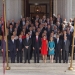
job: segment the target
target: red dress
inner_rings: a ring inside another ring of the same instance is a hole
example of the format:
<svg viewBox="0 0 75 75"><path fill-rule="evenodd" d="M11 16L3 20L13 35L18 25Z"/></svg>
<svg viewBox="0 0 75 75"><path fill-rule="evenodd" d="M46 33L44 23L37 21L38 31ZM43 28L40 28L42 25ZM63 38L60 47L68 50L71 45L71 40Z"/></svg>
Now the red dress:
<svg viewBox="0 0 75 75"><path fill-rule="evenodd" d="M41 52L42 55L47 55L47 40L42 39L42 41Z"/></svg>
<svg viewBox="0 0 75 75"><path fill-rule="evenodd" d="M27 37L24 35L23 34L22 39L25 39Z"/></svg>

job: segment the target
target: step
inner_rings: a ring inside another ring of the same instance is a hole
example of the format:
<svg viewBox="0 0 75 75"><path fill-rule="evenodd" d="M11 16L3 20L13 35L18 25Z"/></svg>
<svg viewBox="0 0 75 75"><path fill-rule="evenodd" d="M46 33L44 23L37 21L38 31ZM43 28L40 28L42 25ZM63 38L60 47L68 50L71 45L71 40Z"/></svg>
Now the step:
<svg viewBox="0 0 75 75"><path fill-rule="evenodd" d="M67 64L66 63L36 63L36 64L35 63L30 63L29 65L28 63L9 63L10 66L12 68L10 70L6 71L6 74L5 75L75 75L75 63L73 63L74 70L73 71L68 70L68 67L69 67L70 63ZM0 73L2 73L3 65L2 63L0 63L0 70L1 72ZM1 74L0 75L1 75Z"/></svg>

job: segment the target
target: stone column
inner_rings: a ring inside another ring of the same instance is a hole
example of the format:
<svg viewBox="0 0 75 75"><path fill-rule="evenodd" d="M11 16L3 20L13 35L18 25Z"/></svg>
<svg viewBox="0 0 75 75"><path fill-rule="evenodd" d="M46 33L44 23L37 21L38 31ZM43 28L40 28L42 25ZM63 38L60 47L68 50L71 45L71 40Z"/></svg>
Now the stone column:
<svg viewBox="0 0 75 75"><path fill-rule="evenodd" d="M30 9L29 0L25 0L25 6L24 4L25 10L25 17L30 17Z"/></svg>
<svg viewBox="0 0 75 75"><path fill-rule="evenodd" d="M53 3L52 5L52 0L50 0L50 17L52 17L52 7Z"/></svg>
<svg viewBox="0 0 75 75"><path fill-rule="evenodd" d="M66 18L68 22L71 17L72 19L72 0L57 0L57 14L60 14L63 19Z"/></svg>
<svg viewBox="0 0 75 75"><path fill-rule="evenodd" d="M14 19L16 21L20 19L22 14L21 8L22 10L21 4L21 0L6 0L6 12L7 20L11 20Z"/></svg>
<svg viewBox="0 0 75 75"><path fill-rule="evenodd" d="M57 0L53 0L53 15L54 13L57 17Z"/></svg>
<svg viewBox="0 0 75 75"><path fill-rule="evenodd" d="M0 18L3 14L3 5L2 0L0 0Z"/></svg>
<svg viewBox="0 0 75 75"><path fill-rule="evenodd" d="M25 0L21 0L21 9L22 13L21 17L23 18L25 15Z"/></svg>

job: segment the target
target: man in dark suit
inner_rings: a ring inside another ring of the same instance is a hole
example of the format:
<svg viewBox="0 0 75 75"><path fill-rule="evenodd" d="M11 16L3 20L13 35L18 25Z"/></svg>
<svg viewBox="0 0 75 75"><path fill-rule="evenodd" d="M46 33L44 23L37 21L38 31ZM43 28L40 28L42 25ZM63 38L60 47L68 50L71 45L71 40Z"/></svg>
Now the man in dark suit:
<svg viewBox="0 0 75 75"><path fill-rule="evenodd" d="M50 40L51 28L50 24L49 26L48 24L47 31L47 39Z"/></svg>
<svg viewBox="0 0 75 75"><path fill-rule="evenodd" d="M22 18L20 22L21 28L26 24L25 19L26 18Z"/></svg>
<svg viewBox="0 0 75 75"><path fill-rule="evenodd" d="M13 35L13 32L14 30L12 25L10 25L9 30L9 37L11 40L11 36Z"/></svg>
<svg viewBox="0 0 75 75"><path fill-rule="evenodd" d="M13 18L11 23L10 23L13 27L14 29L16 24L14 21L14 20Z"/></svg>
<svg viewBox="0 0 75 75"><path fill-rule="evenodd" d="M68 59L69 51L69 47L70 43L68 39L67 40L67 36L64 36L63 44L62 44L63 56L63 63L66 63L64 62L68 63Z"/></svg>
<svg viewBox="0 0 75 75"><path fill-rule="evenodd" d="M60 25L62 23L62 19L58 13L57 20L59 23L60 21Z"/></svg>
<svg viewBox="0 0 75 75"><path fill-rule="evenodd" d="M33 40L33 44L34 56L34 63L36 63L36 56L37 58L37 63L39 63L39 51L41 47L41 40L39 36L39 34L40 33L36 32L36 38L35 36Z"/></svg>
<svg viewBox="0 0 75 75"><path fill-rule="evenodd" d="M61 63L61 59L62 49L62 42L59 38L59 37L58 33L56 36L55 43L55 51L56 63L58 63L58 59L59 59L59 63Z"/></svg>
<svg viewBox="0 0 75 75"><path fill-rule="evenodd" d="M17 63L20 63L18 62L22 63L22 58L23 48L23 44L22 35L19 35L19 37L17 41Z"/></svg>
<svg viewBox="0 0 75 75"><path fill-rule="evenodd" d="M28 34L26 34L26 38L23 43L24 45L24 60L26 64L27 58L28 56L28 63L30 63L30 50L32 42L31 39L30 39Z"/></svg>
<svg viewBox="0 0 75 75"><path fill-rule="evenodd" d="M16 49L16 40L14 40L14 36L11 36L11 40L9 42L9 46L8 44L9 47L11 59L11 63L15 63L15 59Z"/></svg>

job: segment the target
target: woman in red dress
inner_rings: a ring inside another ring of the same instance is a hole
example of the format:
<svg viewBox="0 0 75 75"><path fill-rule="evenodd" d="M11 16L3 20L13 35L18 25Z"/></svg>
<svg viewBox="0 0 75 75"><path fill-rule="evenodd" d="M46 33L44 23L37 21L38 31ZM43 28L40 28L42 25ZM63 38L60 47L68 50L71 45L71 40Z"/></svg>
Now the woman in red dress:
<svg viewBox="0 0 75 75"><path fill-rule="evenodd" d="M48 42L46 36L44 35L42 39L42 41L41 52L44 64L45 63L46 63L47 56L48 48Z"/></svg>
<svg viewBox="0 0 75 75"><path fill-rule="evenodd" d="M22 39L24 40L26 37L23 31L21 31Z"/></svg>

